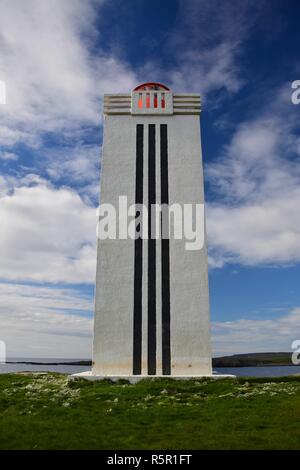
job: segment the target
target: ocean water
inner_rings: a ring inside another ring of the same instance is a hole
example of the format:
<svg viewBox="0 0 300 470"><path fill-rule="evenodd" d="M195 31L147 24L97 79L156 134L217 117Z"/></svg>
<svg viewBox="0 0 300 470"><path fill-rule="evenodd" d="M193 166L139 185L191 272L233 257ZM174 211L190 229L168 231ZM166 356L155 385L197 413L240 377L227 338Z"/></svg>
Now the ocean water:
<svg viewBox="0 0 300 470"><path fill-rule="evenodd" d="M50 365L45 363L50 362L63 363L81 361L85 359L44 358L12 358L7 361L14 361L15 363L10 363L0 364L0 374L5 373L31 371L45 371L62 373L67 374L71 374L86 371L91 369L91 366L87 365L78 365L66 364ZM277 377L298 374L300 374L300 365L296 366L277 366L243 367L221 368L214 368L214 373L225 374L232 374L238 376L270 377ZM17 363L22 361L33 362L39 362L45 364L31 364Z"/></svg>
<svg viewBox="0 0 300 470"><path fill-rule="evenodd" d="M300 365L296 366L292 365L290 366L270 366L248 367L214 368L214 373L227 374L232 374L237 376L241 376L268 377L280 377L290 375L300 374Z"/></svg>
<svg viewBox="0 0 300 470"><path fill-rule="evenodd" d="M91 366L87 365L58 364L57 365L47 364L51 362L55 363L80 362L78 361L89 360L85 359L45 358L7 358L8 363L0 363L0 374L6 373L19 372L40 372L42 371L55 372L67 374L71 374L86 371L91 369ZM38 362L42 364L27 364L23 362ZM15 363L9 363L10 361Z"/></svg>

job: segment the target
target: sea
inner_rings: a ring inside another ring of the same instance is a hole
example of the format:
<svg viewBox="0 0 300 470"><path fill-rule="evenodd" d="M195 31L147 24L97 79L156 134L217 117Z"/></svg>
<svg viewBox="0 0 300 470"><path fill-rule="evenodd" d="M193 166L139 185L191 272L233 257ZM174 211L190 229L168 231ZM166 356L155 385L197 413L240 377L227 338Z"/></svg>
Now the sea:
<svg viewBox="0 0 300 470"><path fill-rule="evenodd" d="M41 371L56 372L66 374L72 374L89 370L91 369L91 365L75 365L71 363L74 363L84 361L89 361L89 359L63 358L7 358L7 363L0 363L0 374L6 373L19 372L43 372ZM32 361L36 364L31 364Z"/></svg>
<svg viewBox="0 0 300 470"><path fill-rule="evenodd" d="M75 365L71 363L83 361L87 361L90 359L42 358L9 358L6 363L0 363L0 374L16 372L38 372L43 371L56 372L64 374L71 374L86 371L91 369L91 366L87 365ZM288 365L286 366L270 366L244 367L214 368L214 373L219 374L232 374L238 376L269 377L281 377L291 375L300 374L300 365ZM38 364L30 364L30 362L40 363Z"/></svg>
<svg viewBox="0 0 300 470"><path fill-rule="evenodd" d="M225 374L232 374L238 377L248 376L249 377L281 377L291 375L300 375L300 365L295 365L277 366L257 366L247 367L249 366L244 367L214 368L214 373Z"/></svg>

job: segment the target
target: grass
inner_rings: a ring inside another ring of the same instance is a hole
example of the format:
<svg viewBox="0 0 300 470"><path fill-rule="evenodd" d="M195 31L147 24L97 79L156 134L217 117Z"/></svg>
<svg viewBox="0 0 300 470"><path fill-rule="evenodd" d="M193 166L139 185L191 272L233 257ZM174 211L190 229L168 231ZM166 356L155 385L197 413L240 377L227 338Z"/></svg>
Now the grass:
<svg viewBox="0 0 300 470"><path fill-rule="evenodd" d="M152 381L146 380L134 385L122 382L115 384L107 382L88 382L81 379L70 383L65 375L48 373L27 375L15 374L0 374L0 449L198 449L300 449L300 377L272 378L241 378L237 379L185 381L158 380Z"/></svg>

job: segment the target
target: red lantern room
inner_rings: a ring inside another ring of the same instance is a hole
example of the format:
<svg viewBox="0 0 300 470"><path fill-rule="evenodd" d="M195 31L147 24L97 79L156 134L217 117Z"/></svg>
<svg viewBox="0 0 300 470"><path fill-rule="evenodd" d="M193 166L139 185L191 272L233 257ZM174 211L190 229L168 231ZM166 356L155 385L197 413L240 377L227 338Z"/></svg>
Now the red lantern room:
<svg viewBox="0 0 300 470"><path fill-rule="evenodd" d="M137 91L144 90L142 91L157 90L161 90L170 91L170 89L166 86L162 84L153 82L148 82L137 86L133 91Z"/></svg>
<svg viewBox="0 0 300 470"><path fill-rule="evenodd" d="M148 82L137 86L133 91L134 94L138 93L138 100L137 105L139 109L151 109L149 108L159 109L157 108L164 110L166 107L166 93L170 93L170 89L166 86L160 83L152 82Z"/></svg>

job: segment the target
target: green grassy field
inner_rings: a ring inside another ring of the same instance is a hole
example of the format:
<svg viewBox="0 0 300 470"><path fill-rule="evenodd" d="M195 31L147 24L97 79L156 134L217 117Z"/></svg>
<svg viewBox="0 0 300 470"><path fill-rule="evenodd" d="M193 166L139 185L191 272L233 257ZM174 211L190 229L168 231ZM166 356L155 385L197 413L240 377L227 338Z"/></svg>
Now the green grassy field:
<svg viewBox="0 0 300 470"><path fill-rule="evenodd" d="M193 381L171 381L167 380L143 381L135 385L124 383L113 384L106 382L68 381L66 376L48 373L27 375L13 374L0 374L0 449L194 449L300 449L300 377L269 379L253 378Z"/></svg>

